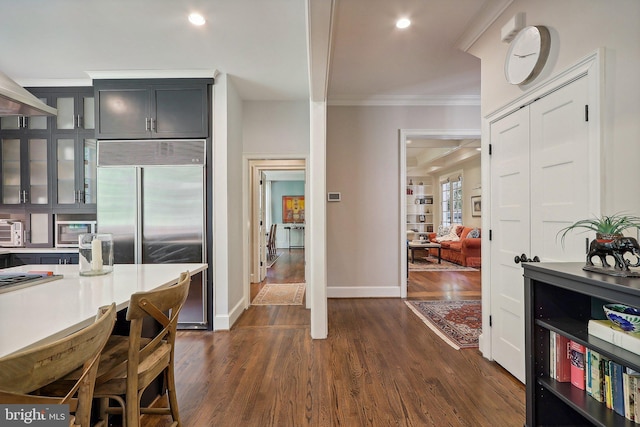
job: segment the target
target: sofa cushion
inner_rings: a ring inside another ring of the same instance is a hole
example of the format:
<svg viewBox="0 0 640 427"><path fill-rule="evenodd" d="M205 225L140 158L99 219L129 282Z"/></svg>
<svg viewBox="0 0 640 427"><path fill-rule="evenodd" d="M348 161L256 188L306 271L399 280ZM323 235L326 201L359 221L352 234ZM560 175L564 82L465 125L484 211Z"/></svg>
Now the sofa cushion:
<svg viewBox="0 0 640 427"><path fill-rule="evenodd" d="M458 252L461 251L462 243L461 241L456 241L458 242L450 242L449 248L450 250Z"/></svg>

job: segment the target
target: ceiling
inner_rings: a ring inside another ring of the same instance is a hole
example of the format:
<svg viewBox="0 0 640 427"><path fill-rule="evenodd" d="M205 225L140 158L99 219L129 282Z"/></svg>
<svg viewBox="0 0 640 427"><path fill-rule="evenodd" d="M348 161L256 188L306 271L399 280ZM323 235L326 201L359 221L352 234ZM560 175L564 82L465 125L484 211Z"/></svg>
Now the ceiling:
<svg viewBox="0 0 640 427"><path fill-rule="evenodd" d="M214 70L229 75L243 100L309 100L310 93L309 61L328 64L327 100L330 105L426 105L456 103L480 105L480 61L465 51L513 0L332 0L240 0L1 0L0 10L0 70L24 86L90 85L92 78L163 76L213 76ZM307 35L307 20L313 23L313 13L332 3L331 34L323 35L329 56L318 62L308 48L318 36L313 26ZM208 20L204 26L196 27L188 23L187 16L192 11L199 11ZM399 17L409 17L413 24L403 31L394 26Z"/></svg>
<svg viewBox="0 0 640 427"><path fill-rule="evenodd" d="M307 16L307 1L314 5L327 0L35 0L10 1L2 0L0 7L0 70L25 86L90 84L90 76L101 76L105 73L157 72L169 75L172 71L184 74L218 71L230 75L244 100L270 100L309 99ZM462 51L512 0L334 0L328 88L328 100L338 102L370 100L417 100L462 97L478 102L480 91L480 64L478 59ZM195 27L188 23L187 16L192 11L199 11L208 20L203 27ZM394 25L398 17L409 17L413 23L407 30L398 30Z"/></svg>

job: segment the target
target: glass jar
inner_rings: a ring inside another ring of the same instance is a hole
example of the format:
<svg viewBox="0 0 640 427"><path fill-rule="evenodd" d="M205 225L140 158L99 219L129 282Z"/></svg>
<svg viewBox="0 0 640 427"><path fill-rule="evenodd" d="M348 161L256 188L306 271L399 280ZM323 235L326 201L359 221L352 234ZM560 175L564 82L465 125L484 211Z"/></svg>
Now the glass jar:
<svg viewBox="0 0 640 427"><path fill-rule="evenodd" d="M81 276L94 276L107 274L113 271L113 239L111 234L103 233L87 233L78 235L79 243L79 272Z"/></svg>

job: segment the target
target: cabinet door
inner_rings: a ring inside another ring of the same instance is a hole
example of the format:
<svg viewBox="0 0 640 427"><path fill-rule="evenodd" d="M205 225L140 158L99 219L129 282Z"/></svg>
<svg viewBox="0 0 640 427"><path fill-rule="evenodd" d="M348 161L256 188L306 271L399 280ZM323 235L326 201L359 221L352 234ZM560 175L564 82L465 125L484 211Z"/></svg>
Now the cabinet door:
<svg viewBox="0 0 640 427"><path fill-rule="evenodd" d="M94 97L92 88L87 88L85 91L56 94L51 94L53 106L57 107L58 113L54 120L54 131L58 133L74 133L78 130L93 130L95 127L95 108Z"/></svg>
<svg viewBox="0 0 640 427"><path fill-rule="evenodd" d="M148 88L128 88L124 89L96 88L96 115L98 119L96 134L96 138L150 138L150 96Z"/></svg>
<svg viewBox="0 0 640 427"><path fill-rule="evenodd" d="M0 148L2 180L2 205L17 205L21 204L22 176L21 149L21 143L20 139L14 138L2 138L0 141L1 146Z"/></svg>
<svg viewBox="0 0 640 427"><path fill-rule="evenodd" d="M192 86L164 87L153 89L155 115L152 128L154 138L164 138L179 137L190 138L192 137L208 137L207 90L206 85L196 85Z"/></svg>
<svg viewBox="0 0 640 427"><path fill-rule="evenodd" d="M39 264L39 259L38 255L34 254L21 254L15 253L10 257L12 258L11 262L11 266L15 266L30 265Z"/></svg>
<svg viewBox="0 0 640 427"><path fill-rule="evenodd" d="M56 158L55 165L56 174L55 175L54 198L57 205L76 205L78 202L78 193L76 179L76 142L75 138L66 137L62 138L56 137L54 141L55 153Z"/></svg>
<svg viewBox="0 0 640 427"><path fill-rule="evenodd" d="M46 212L29 212L26 217L27 219L25 226L26 226L26 236L25 247L53 247L53 225L52 221L53 215L48 211Z"/></svg>
<svg viewBox="0 0 640 427"><path fill-rule="evenodd" d="M77 254L61 254L51 253L49 254L43 254L39 256L39 264L78 264L78 259L79 259Z"/></svg>
<svg viewBox="0 0 640 427"><path fill-rule="evenodd" d="M49 204L49 177L48 154L48 143L46 138L33 137L33 138L21 137L23 138L0 138L0 149L2 181L2 204L6 206L31 205L43 206Z"/></svg>

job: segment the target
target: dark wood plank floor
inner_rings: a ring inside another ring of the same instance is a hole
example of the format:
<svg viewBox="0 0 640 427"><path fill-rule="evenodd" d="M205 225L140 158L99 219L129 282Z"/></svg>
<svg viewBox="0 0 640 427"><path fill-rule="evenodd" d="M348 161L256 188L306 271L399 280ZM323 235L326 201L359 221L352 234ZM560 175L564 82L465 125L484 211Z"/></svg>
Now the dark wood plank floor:
<svg viewBox="0 0 640 427"><path fill-rule="evenodd" d="M300 306L251 306L229 332L180 331L178 335L176 354L177 385L181 417L185 427L217 426L403 426L523 426L525 413L524 387L498 365L483 358L478 350L471 349L456 351L441 340L412 313L401 299L329 299L329 337L325 340L311 340L309 336L309 311ZM480 292L480 278L469 274L411 273L408 294L413 298L465 298ZM167 427L170 417L145 417L143 425L149 427Z"/></svg>

